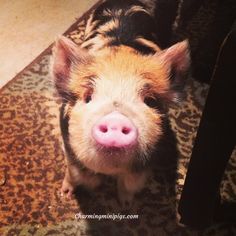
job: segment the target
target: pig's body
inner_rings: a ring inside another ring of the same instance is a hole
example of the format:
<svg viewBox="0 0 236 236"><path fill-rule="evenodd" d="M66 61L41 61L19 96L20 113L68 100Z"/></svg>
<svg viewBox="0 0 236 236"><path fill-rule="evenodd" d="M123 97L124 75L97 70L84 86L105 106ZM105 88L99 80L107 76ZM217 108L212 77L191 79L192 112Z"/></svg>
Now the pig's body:
<svg viewBox="0 0 236 236"><path fill-rule="evenodd" d="M107 1L100 6L89 20L86 29L85 40L80 47L63 37L58 40L54 49L52 69L56 87L63 100L61 111L61 127L67 159L67 169L65 178L63 183L62 192L70 196L77 185L82 184L92 188L100 184L100 174L111 175L117 178L119 198L122 204L126 202L131 202L134 194L142 189L146 181L148 170L148 164L157 145L163 134L163 122L165 115L161 108L163 103L176 98L176 93L172 89L175 85L179 85L188 67L189 61L188 51L186 42L179 43L166 50L161 50L156 43L154 21L144 5L138 1L128 0L118 0L114 1ZM174 71L174 76L170 74Z"/></svg>

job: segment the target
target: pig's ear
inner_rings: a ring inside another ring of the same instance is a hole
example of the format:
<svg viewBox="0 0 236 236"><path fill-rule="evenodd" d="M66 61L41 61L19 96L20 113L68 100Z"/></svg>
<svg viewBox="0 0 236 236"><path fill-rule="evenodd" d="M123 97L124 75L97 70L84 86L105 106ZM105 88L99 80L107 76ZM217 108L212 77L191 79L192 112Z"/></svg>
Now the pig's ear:
<svg viewBox="0 0 236 236"><path fill-rule="evenodd" d="M82 63L86 63L89 59L90 61L90 57L87 52L81 48L69 39L63 36L61 36L56 40L55 45L53 49L53 52L51 64L51 71L55 86L60 96L64 98L69 99L69 96L71 96L68 86L72 69L75 67L80 67L78 66Z"/></svg>
<svg viewBox="0 0 236 236"><path fill-rule="evenodd" d="M171 89L169 96L172 100L174 100L178 99L179 93L182 89L185 83L185 80L189 71L190 63L190 61L189 44L187 40L184 40L184 41L177 43L170 47L162 51L158 56L161 61L169 66L170 71L170 75Z"/></svg>

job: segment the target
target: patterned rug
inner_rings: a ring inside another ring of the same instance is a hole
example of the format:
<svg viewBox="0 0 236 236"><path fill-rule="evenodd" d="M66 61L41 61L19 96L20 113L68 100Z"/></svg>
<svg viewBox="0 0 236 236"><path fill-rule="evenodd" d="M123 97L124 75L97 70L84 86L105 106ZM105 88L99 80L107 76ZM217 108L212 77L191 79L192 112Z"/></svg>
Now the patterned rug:
<svg viewBox="0 0 236 236"><path fill-rule="evenodd" d="M141 235L171 235L236 235L236 228L232 225L225 223L215 224L204 230L198 231L178 225L176 210L180 196L193 144L208 90L208 86L200 83L191 78L188 81L184 92L186 96L179 105L172 105L169 110L171 128L177 137L177 146L179 153L177 162L170 159L156 167L145 188L136 198L132 209L128 211L122 210L117 201L114 180L109 178L96 192L88 192L82 189L78 189L75 199L69 201L60 196L59 192L63 178L65 168L64 157L61 147L61 140L59 126L59 101L55 100L55 95L49 74L49 62L51 51L51 46L0 91L0 235ZM221 190L223 199L236 201L236 152L228 164ZM91 12L90 10L67 31L66 35L79 44L82 40L86 20ZM138 219L78 219L78 214L103 215L111 214L124 215L138 214Z"/></svg>

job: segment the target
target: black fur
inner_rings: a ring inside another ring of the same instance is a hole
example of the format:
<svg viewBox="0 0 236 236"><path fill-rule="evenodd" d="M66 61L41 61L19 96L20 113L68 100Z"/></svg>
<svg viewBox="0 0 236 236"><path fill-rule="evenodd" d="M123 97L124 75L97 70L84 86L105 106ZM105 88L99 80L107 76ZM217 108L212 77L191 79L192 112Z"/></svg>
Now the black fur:
<svg viewBox="0 0 236 236"><path fill-rule="evenodd" d="M102 25L108 22L114 18L117 18L119 25L118 27L109 31L103 33L108 37L114 38L109 46L113 46L126 45L131 47L135 49L144 54L154 53L154 50L141 44L142 43L135 42L136 37L140 37L149 40L157 44L157 40L155 36L155 31L156 27L155 24L155 20L148 14L144 12L135 12L131 15L124 15L132 6L140 6L145 8L141 2L133 0L109 0L101 4L96 10L95 9L93 20L98 21L97 28ZM103 12L107 9L114 14L108 16L104 16ZM121 14L118 16L114 13L118 10L121 10ZM97 32L95 27L95 33L89 37L96 36Z"/></svg>

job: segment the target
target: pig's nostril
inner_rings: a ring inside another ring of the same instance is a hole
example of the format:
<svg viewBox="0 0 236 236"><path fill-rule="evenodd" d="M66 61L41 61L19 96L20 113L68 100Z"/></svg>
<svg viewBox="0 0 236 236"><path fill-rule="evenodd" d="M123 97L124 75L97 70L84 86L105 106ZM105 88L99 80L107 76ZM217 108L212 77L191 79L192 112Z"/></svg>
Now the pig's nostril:
<svg viewBox="0 0 236 236"><path fill-rule="evenodd" d="M123 128L122 129L122 133L125 134L129 134L131 130L130 129L130 128L125 127Z"/></svg>
<svg viewBox="0 0 236 236"><path fill-rule="evenodd" d="M100 124L99 129L102 133L106 133L108 130L107 126L103 125L101 125Z"/></svg>

